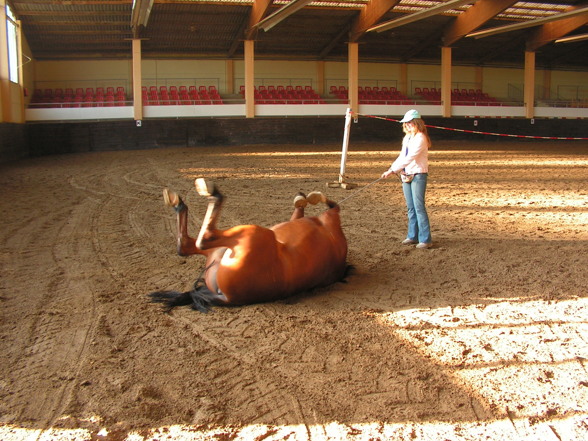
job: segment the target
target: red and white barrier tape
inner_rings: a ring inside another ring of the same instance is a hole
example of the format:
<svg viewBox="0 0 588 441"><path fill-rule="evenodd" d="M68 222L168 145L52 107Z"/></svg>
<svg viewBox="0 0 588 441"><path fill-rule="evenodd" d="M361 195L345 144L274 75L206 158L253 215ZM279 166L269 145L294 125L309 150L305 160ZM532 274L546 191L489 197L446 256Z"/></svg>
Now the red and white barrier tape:
<svg viewBox="0 0 588 441"><path fill-rule="evenodd" d="M432 128L451 131L467 133L485 135L500 136L504 137L519 138L534 139L557 140L588 140L588 138L584 137L549 137L541 136L521 135L503 134L491 132L486 132L470 130L451 128L439 126L431 125L425 125L429 128ZM358 116L362 116L376 119L380 119L388 121L399 122L399 120L390 118L381 117L373 115L369 115L357 114Z"/></svg>

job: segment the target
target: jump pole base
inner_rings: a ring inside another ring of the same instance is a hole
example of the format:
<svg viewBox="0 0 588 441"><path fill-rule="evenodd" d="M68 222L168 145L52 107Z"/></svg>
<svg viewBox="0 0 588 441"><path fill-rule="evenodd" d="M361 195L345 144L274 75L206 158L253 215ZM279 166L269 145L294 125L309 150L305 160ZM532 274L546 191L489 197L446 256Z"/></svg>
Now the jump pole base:
<svg viewBox="0 0 588 441"><path fill-rule="evenodd" d="M338 182L334 181L336 182L331 182L327 183L327 187L330 188L342 188L346 190L357 188L358 184L345 182Z"/></svg>

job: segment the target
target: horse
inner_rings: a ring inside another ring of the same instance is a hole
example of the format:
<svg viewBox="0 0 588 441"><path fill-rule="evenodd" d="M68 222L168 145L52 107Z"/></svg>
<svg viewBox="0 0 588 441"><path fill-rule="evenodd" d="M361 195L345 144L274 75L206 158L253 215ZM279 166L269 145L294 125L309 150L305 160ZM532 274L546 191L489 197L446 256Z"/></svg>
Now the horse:
<svg viewBox="0 0 588 441"><path fill-rule="evenodd" d="M193 309L208 313L212 306L234 306L273 301L286 298L296 294L343 281L347 271L347 241L341 226L339 204L328 199L322 192L313 192L306 195L300 191L294 198L294 210L290 220L268 228L256 225L240 225L223 230L217 228L224 197L213 182L198 177L194 184L199 194L208 198L207 210L198 236L194 238L188 235L188 208L177 193L166 188L163 191L164 204L175 209L177 221L177 253L182 256L201 255L206 256L206 264L192 290L183 293L176 291L158 291L150 294L152 302L162 303L168 312L176 306L191 305ZM328 209L315 217L305 217L305 208L308 204L315 205L325 203Z"/></svg>

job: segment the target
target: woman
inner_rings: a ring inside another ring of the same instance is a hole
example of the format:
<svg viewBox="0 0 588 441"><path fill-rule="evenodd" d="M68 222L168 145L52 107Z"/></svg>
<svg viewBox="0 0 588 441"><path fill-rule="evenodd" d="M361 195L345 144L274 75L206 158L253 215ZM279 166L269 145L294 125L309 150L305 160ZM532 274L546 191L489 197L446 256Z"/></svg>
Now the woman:
<svg viewBox="0 0 588 441"><path fill-rule="evenodd" d="M393 174L400 175L403 182L402 186L408 213L408 233L406 239L402 241L403 245L417 244L415 248L426 249L432 247L432 241L428 216L425 205L425 196L428 174L428 150L432 145L424 122L417 110L408 110L401 121L405 135L402 142L402 150L400 154L387 171L382 174L382 178L386 178Z"/></svg>

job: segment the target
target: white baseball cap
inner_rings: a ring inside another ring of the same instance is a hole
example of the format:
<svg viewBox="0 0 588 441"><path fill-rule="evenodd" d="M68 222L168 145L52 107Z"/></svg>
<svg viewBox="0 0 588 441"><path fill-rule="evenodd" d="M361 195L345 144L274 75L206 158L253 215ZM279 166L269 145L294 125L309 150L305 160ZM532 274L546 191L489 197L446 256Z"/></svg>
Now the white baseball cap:
<svg viewBox="0 0 588 441"><path fill-rule="evenodd" d="M420 119L421 117L420 113L416 110L414 109L410 109L412 110L407 111L404 116L402 120L399 121L402 123L408 122L414 119Z"/></svg>

